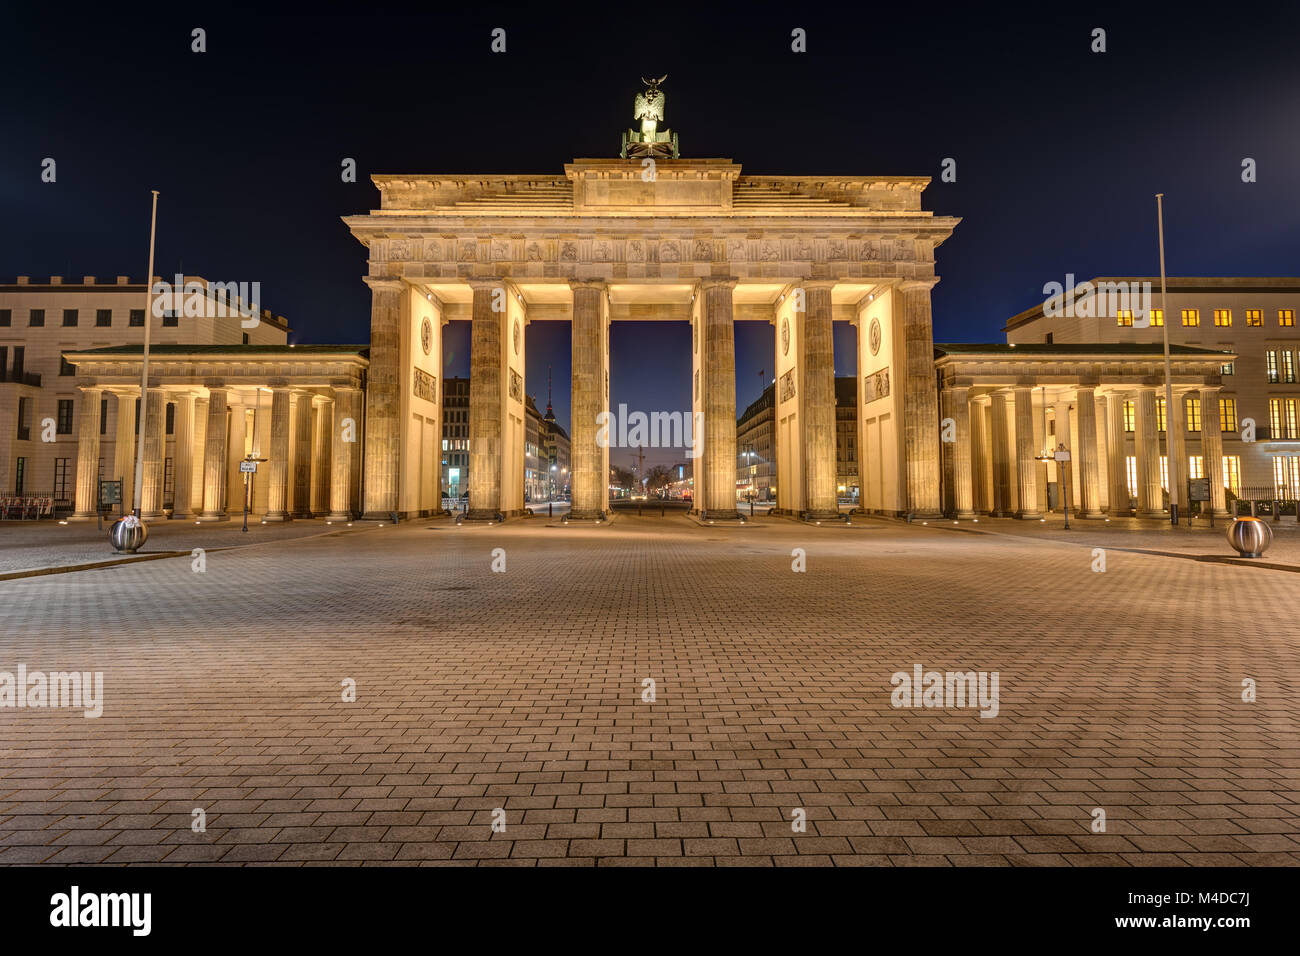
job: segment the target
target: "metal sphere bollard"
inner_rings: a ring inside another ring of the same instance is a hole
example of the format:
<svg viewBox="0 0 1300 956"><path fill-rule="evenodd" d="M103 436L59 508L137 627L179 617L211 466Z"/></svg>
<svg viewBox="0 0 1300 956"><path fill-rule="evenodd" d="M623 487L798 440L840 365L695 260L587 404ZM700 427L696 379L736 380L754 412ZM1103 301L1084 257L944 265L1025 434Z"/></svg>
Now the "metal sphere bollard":
<svg viewBox="0 0 1300 956"><path fill-rule="evenodd" d="M115 521L109 530L109 539L114 548L119 552L134 553L145 544L148 538L148 529L146 524L138 518L132 515L128 515Z"/></svg>
<svg viewBox="0 0 1300 956"><path fill-rule="evenodd" d="M1243 557L1252 558L1261 557L1273 541L1273 533L1267 522L1257 517L1241 516L1236 518L1227 526L1226 537L1233 548Z"/></svg>

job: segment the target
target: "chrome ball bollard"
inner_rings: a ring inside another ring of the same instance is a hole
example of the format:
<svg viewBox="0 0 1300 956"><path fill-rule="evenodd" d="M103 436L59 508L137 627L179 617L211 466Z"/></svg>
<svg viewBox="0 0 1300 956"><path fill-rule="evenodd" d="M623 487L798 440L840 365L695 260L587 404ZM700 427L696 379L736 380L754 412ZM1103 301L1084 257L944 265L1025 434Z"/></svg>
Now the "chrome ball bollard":
<svg viewBox="0 0 1300 956"><path fill-rule="evenodd" d="M127 515L114 522L109 531L109 539L114 548L119 552L134 553L148 540L148 529L145 523L133 515Z"/></svg>
<svg viewBox="0 0 1300 956"><path fill-rule="evenodd" d="M1266 521L1256 517L1242 516L1234 519L1229 525L1226 532L1227 540L1242 557L1253 558L1261 557L1273 541L1273 533Z"/></svg>

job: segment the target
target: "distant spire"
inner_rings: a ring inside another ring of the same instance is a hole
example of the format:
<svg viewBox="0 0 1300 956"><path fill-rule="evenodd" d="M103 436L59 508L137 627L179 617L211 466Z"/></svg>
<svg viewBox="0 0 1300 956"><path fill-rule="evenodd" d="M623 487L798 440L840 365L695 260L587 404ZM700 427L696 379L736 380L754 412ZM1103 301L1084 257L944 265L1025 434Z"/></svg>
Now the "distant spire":
<svg viewBox="0 0 1300 956"><path fill-rule="evenodd" d="M552 376L552 367L548 365L548 402L546 411L544 418L548 420L554 420L554 416L551 399L552 384L551 380Z"/></svg>

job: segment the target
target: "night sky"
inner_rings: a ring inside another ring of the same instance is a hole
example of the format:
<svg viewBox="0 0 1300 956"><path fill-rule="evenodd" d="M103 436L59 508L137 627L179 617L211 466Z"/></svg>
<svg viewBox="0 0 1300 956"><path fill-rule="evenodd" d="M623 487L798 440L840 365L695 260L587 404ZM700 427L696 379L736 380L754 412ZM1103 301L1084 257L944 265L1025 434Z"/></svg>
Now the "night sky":
<svg viewBox="0 0 1300 956"><path fill-rule="evenodd" d="M1170 275L1295 275L1300 232L1300 78L1295 51L1300 15L1261 4L1223 5L1215 18L1183 5L1152 12L1049 4L1012 13L972 4L951 12L932 5L744 5L604 4L584 18L573 6L540 3L518 11L499 6L395 17L265 13L272 7L187 13L172 5L145 12L30 4L6 14L0 125L0 276L143 276L147 258L149 189L160 189L157 274L187 271L215 280L262 282L264 306L289 317L296 342L366 342L370 315L364 250L339 219L378 206L370 173L555 173L574 157L615 156L643 75L667 73L667 125L678 131L684 157L732 157L750 174L931 175L924 207L964 220L937 253L940 277L933 299L936 341L1003 341L1002 322L1041 299L1044 282L1097 275L1158 272L1153 194L1164 191ZM690 408L687 325L627 323L613 327L612 400L640 410ZM527 390L545 407L547 366L554 367L556 416L568 421L568 323L535 323L528 328ZM771 370L772 328L762 322L737 324L737 408L756 398ZM447 376L468 370L468 323L449 326ZM837 327L837 374L853 374L850 329ZM808 30L808 53L789 52L793 27ZM1093 27L1107 29L1107 53L1089 52ZM491 29L507 30L507 53L489 52ZM357 160L358 183L339 181L343 157ZM957 160L957 183L938 181L943 158ZM207 30L207 53L191 53L190 30ZM44 157L57 160L57 183L39 181ZM1242 183L1242 158L1257 160L1258 182Z"/></svg>

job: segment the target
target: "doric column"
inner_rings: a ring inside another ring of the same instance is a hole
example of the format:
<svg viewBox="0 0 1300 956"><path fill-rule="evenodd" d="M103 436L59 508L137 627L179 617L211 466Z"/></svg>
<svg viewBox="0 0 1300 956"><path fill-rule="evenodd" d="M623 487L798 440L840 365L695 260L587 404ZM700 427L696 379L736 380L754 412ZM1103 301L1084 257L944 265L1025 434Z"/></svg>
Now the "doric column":
<svg viewBox="0 0 1300 956"><path fill-rule="evenodd" d="M570 280L573 300L571 363L571 516L585 520L601 516L606 509L608 480L603 473L603 453L597 442L597 416L606 409L605 376L607 357L604 353L602 304L606 289L603 281ZM471 468L471 482L475 481Z"/></svg>
<svg viewBox="0 0 1300 956"><path fill-rule="evenodd" d="M1102 514L1108 513L1110 496L1109 423L1109 399L1106 393L1095 394L1095 425L1100 497L1099 501Z"/></svg>
<svg viewBox="0 0 1300 956"><path fill-rule="evenodd" d="M802 358L804 472L807 517L812 520L838 517L836 429L836 407L831 290L835 282L826 280L808 280L803 283L806 311L802 325L804 344ZM725 313L725 323L718 326L727 351L711 353L711 360L721 359L723 368L707 365L711 382L716 371L730 381L730 420L732 424L732 482L722 486L735 504L734 437L735 405L734 328L731 304L734 281L718 290L717 295L726 294L725 304L720 301L720 313ZM706 329L710 328L708 311L710 292L705 291ZM706 437L711 430L706 422Z"/></svg>
<svg viewBox="0 0 1300 956"><path fill-rule="evenodd" d="M701 384L704 401L704 467L707 473L704 508L709 519L737 518L736 500L735 376L733 294L737 279L715 277L701 280L700 289L703 297L701 342L704 353L705 380ZM834 399L832 374L830 406L830 468L832 495L834 495ZM803 408L808 415L808 402Z"/></svg>
<svg viewBox="0 0 1300 956"><path fill-rule="evenodd" d="M988 478L988 471L990 464L989 430L987 426L987 412L983 399L968 404L971 438L972 510L977 513L992 511L992 501Z"/></svg>
<svg viewBox="0 0 1300 956"><path fill-rule="evenodd" d="M1130 505L1131 497L1128 480L1125 411L1125 404L1130 397L1124 392L1111 392L1108 397L1109 420L1107 429L1108 451L1110 515L1117 517L1128 517L1133 513Z"/></svg>
<svg viewBox="0 0 1300 956"><path fill-rule="evenodd" d="M314 451L313 460L311 494L311 510L314 516L323 517L328 513L330 506L331 457L332 453L331 433L334 414L334 405L332 400L324 399L318 403L315 409L315 420L312 443Z"/></svg>
<svg viewBox="0 0 1300 956"><path fill-rule="evenodd" d="M225 520L227 516L225 506L227 474L227 414L228 388L212 386L209 390L207 422L205 436L203 510L200 520L207 521Z"/></svg>
<svg viewBox="0 0 1300 956"><path fill-rule="evenodd" d="M403 283L400 279L374 276L365 279L372 291L371 334L366 399L364 512L366 517L387 520L389 513L397 509L400 467L400 344L401 302Z"/></svg>
<svg viewBox="0 0 1300 956"><path fill-rule="evenodd" d="M969 409L969 387L948 387L940 393L943 404L944 418L951 418L954 424L953 435L954 441L943 443L944 456L950 460L950 466L946 470L950 480L952 499L952 514L958 518L974 518L972 461L973 461L972 433Z"/></svg>
<svg viewBox="0 0 1300 956"><path fill-rule="evenodd" d="M202 514L204 505L206 438L209 404L209 398L205 395L195 396L193 414L193 432L190 447L192 465L189 504L188 513L197 516Z"/></svg>
<svg viewBox="0 0 1300 956"><path fill-rule="evenodd" d="M940 513L938 401L934 363L931 306L931 288L935 280L903 281L896 289L902 314L901 326L904 340L903 367L903 405L908 511L917 516L936 516Z"/></svg>
<svg viewBox="0 0 1300 956"><path fill-rule="evenodd" d="M75 511L71 520L89 520L96 517L99 449L100 445L100 421L102 388L81 386L76 482Z"/></svg>
<svg viewBox="0 0 1300 956"><path fill-rule="evenodd" d="M121 511L124 515L133 509L135 445L136 435L136 397L139 390L131 389L116 390L117 417L114 456L114 473L108 480L121 479Z"/></svg>
<svg viewBox="0 0 1300 956"><path fill-rule="evenodd" d="M991 443L993 465L992 514L1001 517L1011 516L1013 512L1011 494L1015 471L1010 440L1007 401L1007 392L999 391L992 394L991 415L992 438Z"/></svg>
<svg viewBox="0 0 1300 956"><path fill-rule="evenodd" d="M268 498L265 519L270 522L280 522L292 519L289 510L289 479L291 424L291 404L289 387L282 386L272 386L271 419L271 430L266 467L268 474Z"/></svg>
<svg viewBox="0 0 1300 956"><path fill-rule="evenodd" d="M142 518L156 518L164 515L163 500L165 438L164 434L166 394L156 388L150 388L146 402L143 436L144 447L142 493Z"/></svg>
<svg viewBox="0 0 1300 956"><path fill-rule="evenodd" d="M1137 460L1138 504L1139 515L1145 517L1163 517L1163 494L1159 462L1159 448L1157 422L1156 389L1150 386L1144 386L1138 389L1135 437L1135 452Z"/></svg>
<svg viewBox="0 0 1300 956"><path fill-rule="evenodd" d="M360 389L348 387L336 387L334 391L335 397L335 412L331 436L332 446L330 464L331 475L330 486L330 510L328 521L351 521L353 512L352 486L353 450L357 444L357 412L360 402Z"/></svg>
<svg viewBox="0 0 1300 956"><path fill-rule="evenodd" d="M174 427L173 519L187 518L191 513L191 502L194 466L193 445L195 400L192 393L174 393L175 402Z"/></svg>
<svg viewBox="0 0 1300 956"><path fill-rule="evenodd" d="M501 480L504 433L503 384L503 311L494 311L494 304L506 309L504 280L499 277L470 279L472 291L469 429L470 433L469 502L468 518L472 520L494 520L502 512L501 495Z"/></svg>
<svg viewBox="0 0 1300 956"><path fill-rule="evenodd" d="M311 497L313 401L311 393L294 390L291 395L293 442L292 465L292 485L291 506L293 516L299 518L312 518Z"/></svg>
<svg viewBox="0 0 1300 956"><path fill-rule="evenodd" d="M1076 412L1078 420L1078 441L1073 456L1081 498L1077 503L1079 513L1086 518L1097 518L1105 516L1101 508L1100 491L1100 480L1095 389L1090 387L1080 387L1076 393Z"/></svg>
<svg viewBox="0 0 1300 956"><path fill-rule="evenodd" d="M1042 513L1039 509L1038 467L1034 422L1033 387L1021 386L1015 388L1015 410L1016 456L1019 493L1019 506L1017 518L1040 518Z"/></svg>
<svg viewBox="0 0 1300 956"><path fill-rule="evenodd" d="M1200 389L1201 415L1201 443L1205 477L1209 479L1210 507L1215 516L1224 516L1229 513L1226 504L1225 481L1222 456L1223 452L1219 400L1220 386L1205 386Z"/></svg>
<svg viewBox="0 0 1300 956"><path fill-rule="evenodd" d="M1171 502L1177 501L1183 515L1190 513L1188 498L1188 462L1186 442L1186 419L1184 405L1185 394L1174 392L1166 412L1166 451L1168 463L1168 473Z"/></svg>

